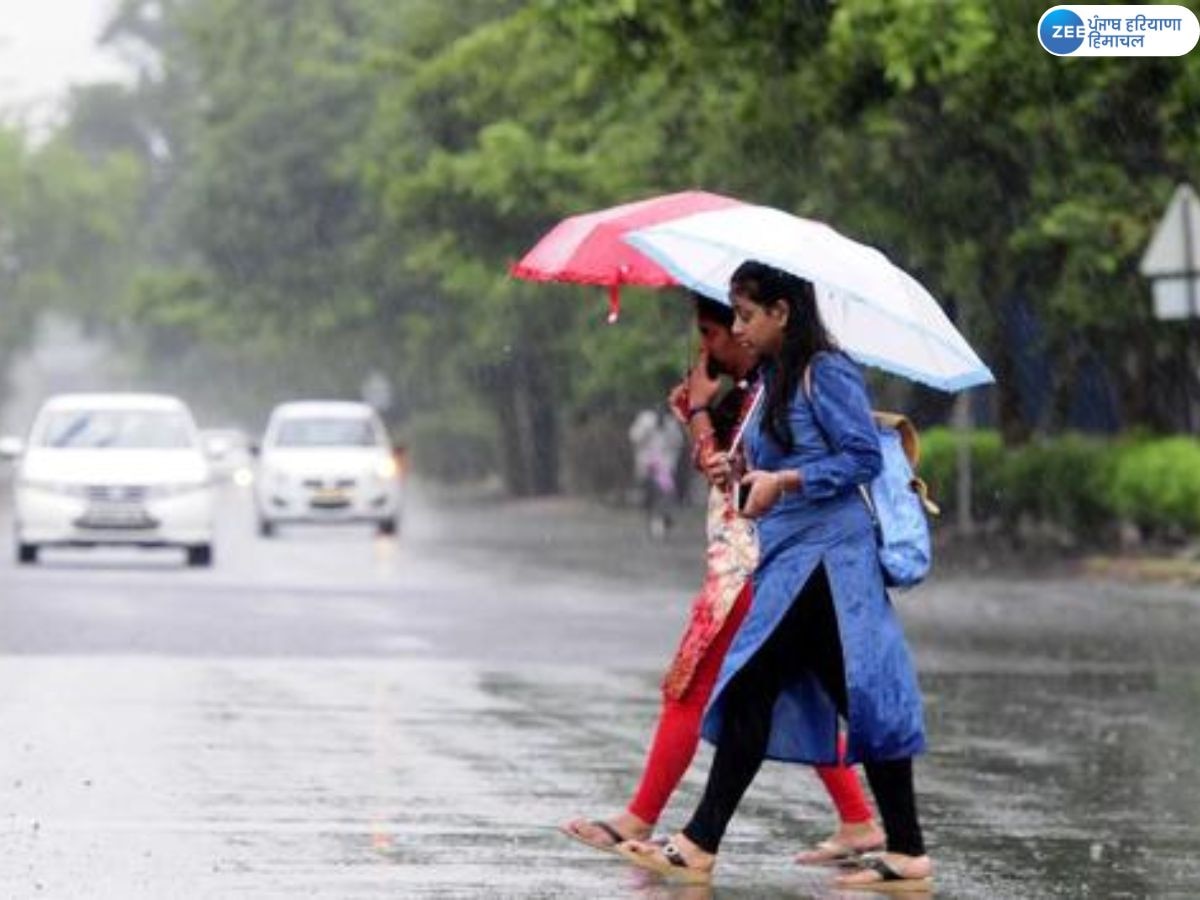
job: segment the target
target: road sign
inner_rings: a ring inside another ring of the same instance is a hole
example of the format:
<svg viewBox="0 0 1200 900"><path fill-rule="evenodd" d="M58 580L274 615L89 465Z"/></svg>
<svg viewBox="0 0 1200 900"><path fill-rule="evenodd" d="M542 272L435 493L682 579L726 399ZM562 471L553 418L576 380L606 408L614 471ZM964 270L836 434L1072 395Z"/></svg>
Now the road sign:
<svg viewBox="0 0 1200 900"><path fill-rule="evenodd" d="M1155 316L1160 319L1183 319L1200 318L1200 199L1189 184L1181 184L1176 190L1146 249L1139 267L1141 273L1152 280Z"/></svg>
<svg viewBox="0 0 1200 900"><path fill-rule="evenodd" d="M384 373L375 368L364 379L360 388L360 395L364 401L381 413L386 412L392 404L393 394L390 381Z"/></svg>

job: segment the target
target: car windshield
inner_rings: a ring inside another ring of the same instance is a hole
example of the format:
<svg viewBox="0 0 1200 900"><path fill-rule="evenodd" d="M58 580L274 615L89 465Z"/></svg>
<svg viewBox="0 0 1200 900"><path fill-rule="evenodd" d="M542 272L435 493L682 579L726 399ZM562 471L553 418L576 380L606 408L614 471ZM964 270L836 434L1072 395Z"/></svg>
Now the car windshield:
<svg viewBox="0 0 1200 900"><path fill-rule="evenodd" d="M279 447L371 447L379 445L379 440L370 420L363 418L313 418L284 420L279 426L274 443Z"/></svg>
<svg viewBox="0 0 1200 900"><path fill-rule="evenodd" d="M188 418L182 413L170 411L114 410L68 410L51 412L46 417L37 442L40 446L68 449L91 449L104 448L127 449L183 449L195 446Z"/></svg>

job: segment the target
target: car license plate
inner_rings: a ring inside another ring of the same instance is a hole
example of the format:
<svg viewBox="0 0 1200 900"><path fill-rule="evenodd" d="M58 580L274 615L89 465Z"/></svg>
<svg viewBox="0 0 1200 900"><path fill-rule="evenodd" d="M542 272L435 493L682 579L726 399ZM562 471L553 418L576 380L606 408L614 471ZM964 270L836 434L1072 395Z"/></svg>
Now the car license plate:
<svg viewBox="0 0 1200 900"><path fill-rule="evenodd" d="M102 529L138 529L154 527L155 523L143 507L137 504L93 503L78 521L80 527Z"/></svg>
<svg viewBox="0 0 1200 900"><path fill-rule="evenodd" d="M311 500L311 505L316 508L329 509L336 509L348 506L350 502L349 496L343 489L330 488L316 490Z"/></svg>

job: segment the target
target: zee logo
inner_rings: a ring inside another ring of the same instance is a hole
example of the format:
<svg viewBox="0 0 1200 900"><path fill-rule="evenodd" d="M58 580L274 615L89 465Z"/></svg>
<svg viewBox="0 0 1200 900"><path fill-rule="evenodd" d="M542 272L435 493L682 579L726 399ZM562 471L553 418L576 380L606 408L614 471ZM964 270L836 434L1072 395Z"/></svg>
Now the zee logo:
<svg viewBox="0 0 1200 900"><path fill-rule="evenodd" d="M1060 8L1051 11L1044 17L1039 28L1039 39L1045 49L1053 55L1069 55L1081 46L1086 36L1086 30L1080 17L1070 9Z"/></svg>

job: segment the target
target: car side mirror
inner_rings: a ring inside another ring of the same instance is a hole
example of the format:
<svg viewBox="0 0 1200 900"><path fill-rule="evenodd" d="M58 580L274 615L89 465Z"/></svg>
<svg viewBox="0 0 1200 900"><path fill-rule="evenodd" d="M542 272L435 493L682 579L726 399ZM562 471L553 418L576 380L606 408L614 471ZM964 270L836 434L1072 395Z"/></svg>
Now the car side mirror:
<svg viewBox="0 0 1200 900"><path fill-rule="evenodd" d="M5 436L0 438L0 459L7 460L14 460L22 455L25 449L24 442L21 438L14 436Z"/></svg>

